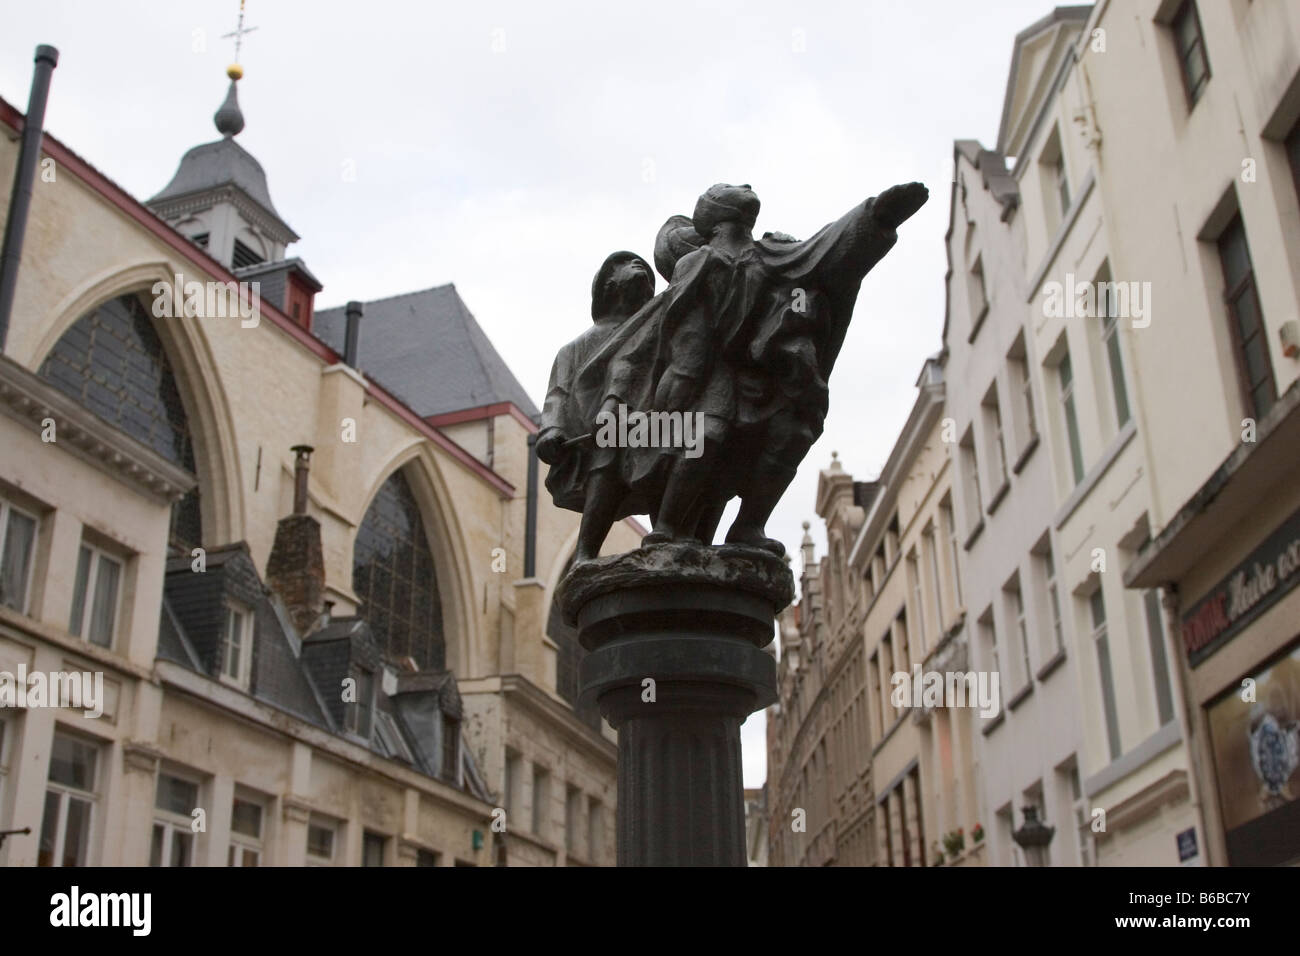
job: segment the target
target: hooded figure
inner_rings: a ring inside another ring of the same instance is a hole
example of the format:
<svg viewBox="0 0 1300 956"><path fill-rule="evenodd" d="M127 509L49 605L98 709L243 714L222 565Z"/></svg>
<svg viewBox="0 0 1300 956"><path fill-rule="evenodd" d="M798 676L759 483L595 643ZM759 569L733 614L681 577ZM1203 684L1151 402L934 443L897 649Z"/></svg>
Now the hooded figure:
<svg viewBox="0 0 1300 956"><path fill-rule="evenodd" d="M602 407L703 414L703 454L691 459L680 448L646 447L618 449L617 468L631 495L651 505L654 529L644 543L686 539L710 543L726 501L739 494L743 503L726 541L785 552L780 542L765 537L765 523L811 445L821 433L828 406L827 381L841 347L863 277L897 241L896 227L924 203L929 194L920 183L894 187L864 202L802 243L779 237L752 239L760 202L749 186L714 185L699 198L691 224L702 244L675 260L670 286L622 324L573 373L573 392L602 396ZM668 242L661 233L661 271L677 250L696 244L677 216Z"/></svg>
<svg viewBox="0 0 1300 956"><path fill-rule="evenodd" d="M635 253L620 251L608 256L593 279L591 313L594 324L557 353L543 407L537 450L538 457L552 466L546 475L546 486L557 506L584 513L577 554L579 561L595 557L614 520L649 510L643 498L631 495L615 465L621 450L616 447L602 447L590 440L604 395L575 381L578 370L585 366L625 321L653 296L654 276L647 262Z"/></svg>

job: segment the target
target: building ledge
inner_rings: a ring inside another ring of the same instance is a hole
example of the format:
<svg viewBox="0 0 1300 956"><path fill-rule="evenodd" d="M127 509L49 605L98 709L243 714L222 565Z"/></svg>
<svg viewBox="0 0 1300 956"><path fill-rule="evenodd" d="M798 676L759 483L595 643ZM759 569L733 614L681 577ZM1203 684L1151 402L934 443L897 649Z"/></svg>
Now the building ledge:
<svg viewBox="0 0 1300 956"><path fill-rule="evenodd" d="M997 509L1009 491L1010 485L1009 480L1004 478L1003 482L998 489L994 493L987 508L987 513L991 516Z"/></svg>
<svg viewBox="0 0 1300 956"><path fill-rule="evenodd" d="M1039 434L1035 432L1019 455L1012 468L1012 473L1018 475L1025 465L1032 454L1040 444L1040 439Z"/></svg>
<svg viewBox="0 0 1300 956"><path fill-rule="evenodd" d="M1042 665L1036 673L1037 679L1041 682L1063 664L1067 656L1065 649L1061 648L1046 662Z"/></svg>
<svg viewBox="0 0 1300 956"><path fill-rule="evenodd" d="M1114 785L1133 772L1181 742L1182 736L1177 719L1167 723L1139 744L1084 781L1084 795L1090 798Z"/></svg>
<svg viewBox="0 0 1300 956"><path fill-rule="evenodd" d="M1129 422L1119 431L1106 450L1102 457L1076 486L1062 505L1053 521L1054 526L1058 531L1099 483L1136 433L1136 424L1131 417Z"/></svg>
<svg viewBox="0 0 1300 956"><path fill-rule="evenodd" d="M1180 580L1225 534L1230 533L1258 507L1259 500L1271 489L1295 475L1295 449L1300 446L1300 378L1280 396L1271 412L1257 424L1256 443L1240 443L1132 562L1123 577L1126 588L1150 588Z"/></svg>
<svg viewBox="0 0 1300 956"><path fill-rule="evenodd" d="M1024 686L1009 699L1006 709L1013 711L1026 699L1034 692L1034 685L1032 680L1027 680Z"/></svg>
<svg viewBox="0 0 1300 956"><path fill-rule="evenodd" d="M981 729L981 733L986 736L993 732L997 728L1003 724L1005 720L1005 709L999 711L998 715L992 718L989 718Z"/></svg>
<svg viewBox="0 0 1300 956"><path fill-rule="evenodd" d="M1039 266L1035 271L1028 287L1029 293L1026 301L1031 304L1037 296L1040 288L1079 216L1095 184L1095 171L1090 168L1088 174L1072 204L1057 230L1051 243Z"/></svg>
<svg viewBox="0 0 1300 956"><path fill-rule="evenodd" d="M982 516L973 528L972 528L963 545L964 550L969 551L984 528L984 522Z"/></svg>

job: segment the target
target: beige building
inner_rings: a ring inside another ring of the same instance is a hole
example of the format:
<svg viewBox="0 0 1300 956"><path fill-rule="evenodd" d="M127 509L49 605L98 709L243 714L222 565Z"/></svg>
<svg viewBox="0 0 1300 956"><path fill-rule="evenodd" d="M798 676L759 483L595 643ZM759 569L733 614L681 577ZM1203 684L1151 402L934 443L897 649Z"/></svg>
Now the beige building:
<svg viewBox="0 0 1300 956"><path fill-rule="evenodd" d="M223 138L187 153L171 185L143 205L50 135L43 144L57 176L37 179L11 322L0 361L0 715L0 829L31 829L4 841L0 865L368 864L373 865L601 864L614 862L615 748L613 733L588 710L575 711L578 647L572 633L552 622L551 599L576 542L577 515L554 509L529 470L535 409L450 285L367 305L352 337L344 310L314 311L319 281L283 248L297 238L271 203L263 169L233 138L242 126L233 86L216 122ZM22 115L0 101L0 182L12 182ZM636 547L638 529L621 522L610 537L611 551ZM440 351L401 322L410 314L446 347ZM260 302L239 294L237 282L259 281ZM53 696L34 693L49 680L62 688ZM474 364L436 357L474 354ZM404 355L421 355L415 376Z"/></svg>
<svg viewBox="0 0 1300 956"><path fill-rule="evenodd" d="M974 839L979 817L972 732L974 708L912 694L927 674L967 673L967 642L957 556L954 550L950 456L943 437L944 381L939 360L931 359L921 371L918 400L881 476L872 482L854 482L835 457L820 477L816 512L826 523L828 555L816 562L811 537L805 534L800 602L782 622L778 704L769 709L769 787L773 787L773 865L977 865L984 862L984 844Z"/></svg>

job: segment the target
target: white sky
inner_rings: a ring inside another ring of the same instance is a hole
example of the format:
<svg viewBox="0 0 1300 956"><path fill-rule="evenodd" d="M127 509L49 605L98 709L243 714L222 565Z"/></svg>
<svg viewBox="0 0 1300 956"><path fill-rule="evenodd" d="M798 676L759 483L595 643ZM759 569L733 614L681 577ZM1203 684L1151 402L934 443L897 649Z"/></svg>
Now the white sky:
<svg viewBox="0 0 1300 956"><path fill-rule="evenodd" d="M588 324L590 279L607 253L626 247L650 259L654 236L668 215L691 212L697 195L714 182L751 183L764 203L755 232L778 230L802 238L888 185L919 179L931 187L931 201L901 229L898 245L868 276L833 377L827 426L767 528L794 552L813 509L817 475L834 450L858 480L878 474L911 407L922 361L941 347L946 263L943 247L954 138L996 139L1014 35L1052 9L1047 1L899 0L611 3L537 2L249 2L239 94L247 125L238 141L263 164L279 214L304 238L290 247L324 284L318 307L378 298L453 282L501 354L540 406L553 355ZM0 40L0 96L25 111L35 45L49 42L61 50L47 111L47 130L140 200L164 188L187 148L218 138L210 118L225 96L237 0L131 1L8 3ZM765 779L764 720L759 712L742 729L746 786ZM825 538L813 525L820 556Z"/></svg>

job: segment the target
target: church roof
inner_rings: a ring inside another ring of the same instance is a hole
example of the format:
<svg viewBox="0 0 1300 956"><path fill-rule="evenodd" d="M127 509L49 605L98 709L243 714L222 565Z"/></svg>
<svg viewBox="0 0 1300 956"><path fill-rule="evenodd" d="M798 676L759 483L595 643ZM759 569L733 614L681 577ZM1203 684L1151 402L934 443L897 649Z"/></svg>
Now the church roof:
<svg viewBox="0 0 1300 956"><path fill-rule="evenodd" d="M399 397L422 418L510 401L531 419L541 414L521 384L507 366L452 284L365 303L358 336L357 368ZM344 349L347 322L343 306L315 312L312 332L341 355Z"/></svg>
<svg viewBox="0 0 1300 956"><path fill-rule="evenodd" d="M173 178L163 190L148 200L149 204L215 189L227 185L235 185L271 214L280 219L271 199L264 170L255 158L232 138L226 138L197 146L185 153Z"/></svg>

